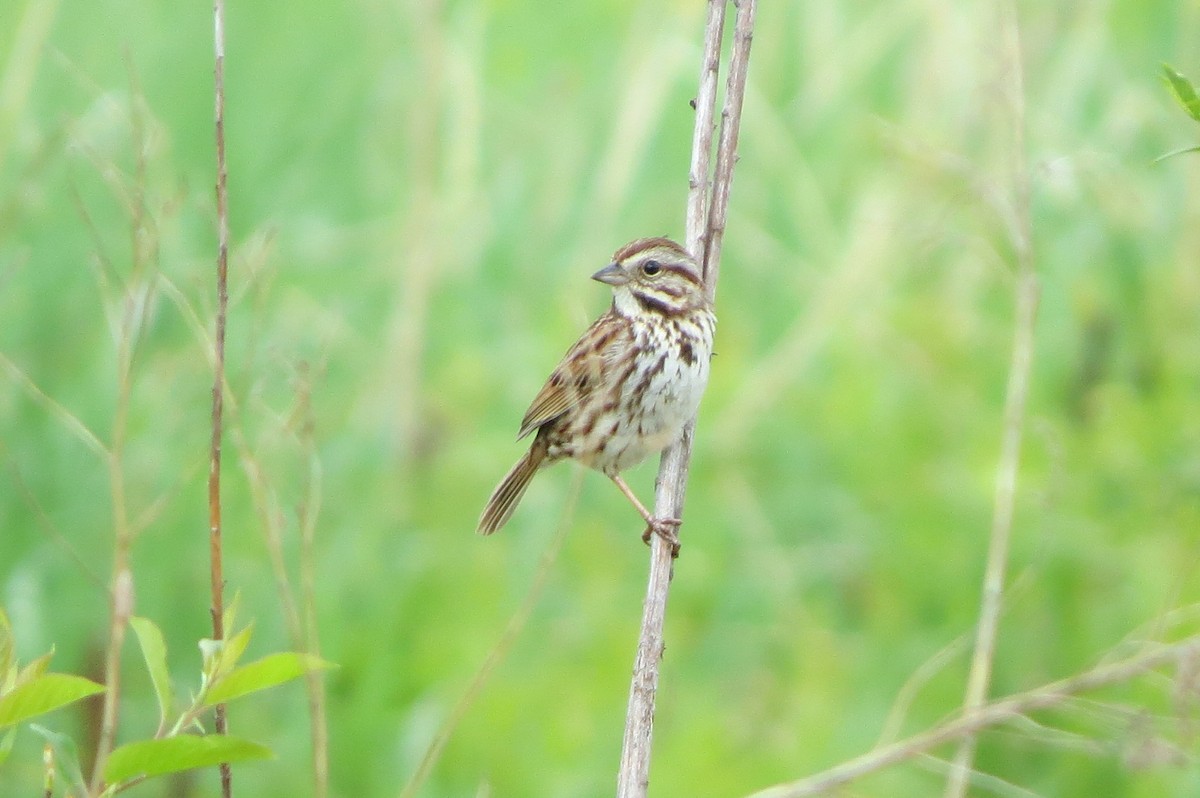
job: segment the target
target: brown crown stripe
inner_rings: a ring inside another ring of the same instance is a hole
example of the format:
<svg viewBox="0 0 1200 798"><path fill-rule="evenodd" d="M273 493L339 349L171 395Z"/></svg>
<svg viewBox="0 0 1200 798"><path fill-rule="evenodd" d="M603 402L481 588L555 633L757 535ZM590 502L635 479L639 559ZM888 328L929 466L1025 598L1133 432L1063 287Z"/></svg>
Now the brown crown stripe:
<svg viewBox="0 0 1200 798"><path fill-rule="evenodd" d="M627 244L615 252L613 257L614 261L621 262L636 254L648 249L659 248L667 249L688 258L692 257L683 247L673 240L663 237L641 238Z"/></svg>
<svg viewBox="0 0 1200 798"><path fill-rule="evenodd" d="M640 255L652 255L656 251L663 251L669 257L659 263L662 269L683 277L690 283L696 286L703 287L702 279L698 273L689 253L673 240L661 238L640 239L631 243L614 253L614 262L624 262ZM677 256L682 258L682 262L675 260Z"/></svg>

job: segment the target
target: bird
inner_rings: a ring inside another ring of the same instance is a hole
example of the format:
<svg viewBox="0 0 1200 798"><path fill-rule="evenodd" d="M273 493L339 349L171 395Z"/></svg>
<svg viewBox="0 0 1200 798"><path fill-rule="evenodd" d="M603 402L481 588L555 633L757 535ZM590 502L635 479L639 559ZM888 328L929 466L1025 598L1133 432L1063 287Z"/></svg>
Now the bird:
<svg viewBox="0 0 1200 798"><path fill-rule="evenodd" d="M534 435L531 445L492 492L479 519L478 533L489 536L507 524L535 474L546 466L567 458L603 473L622 491L648 525L642 539L648 543L653 533L665 539L677 556L679 518L655 518L621 477L621 473L675 442L697 411L709 377L716 317L697 262L687 249L667 237L638 238L615 251L611 261L591 277L612 287L612 306L592 324L568 350L531 403L522 420L517 440Z"/></svg>

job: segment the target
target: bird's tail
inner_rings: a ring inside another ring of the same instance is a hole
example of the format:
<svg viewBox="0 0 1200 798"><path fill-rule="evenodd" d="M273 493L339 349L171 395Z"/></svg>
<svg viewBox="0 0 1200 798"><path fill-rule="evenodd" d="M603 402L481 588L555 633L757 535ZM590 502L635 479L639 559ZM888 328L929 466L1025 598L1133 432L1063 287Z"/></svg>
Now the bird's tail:
<svg viewBox="0 0 1200 798"><path fill-rule="evenodd" d="M516 463L491 494L480 518L477 531L483 535L489 535L499 530L508 521L527 488L532 478L542 464L547 452L545 444L536 439L528 452Z"/></svg>

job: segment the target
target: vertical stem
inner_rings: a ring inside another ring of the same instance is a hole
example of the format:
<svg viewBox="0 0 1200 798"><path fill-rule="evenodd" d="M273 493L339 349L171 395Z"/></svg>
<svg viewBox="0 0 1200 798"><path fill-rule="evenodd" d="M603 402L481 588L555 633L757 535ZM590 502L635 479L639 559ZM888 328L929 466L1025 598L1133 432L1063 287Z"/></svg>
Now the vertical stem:
<svg viewBox="0 0 1200 798"><path fill-rule="evenodd" d="M123 453L128 411L133 332L131 325L134 314L132 308L134 301L129 288L125 298L126 305L118 347L118 393L112 441L108 459L110 493L113 505L114 545L113 571L110 592L110 612L109 635L105 658L105 690L101 716L101 725L89 789L94 796L100 794L104 783L103 774L108 756L113 749L119 713L121 651L133 603L133 583L129 563L131 540L125 496Z"/></svg>
<svg viewBox="0 0 1200 798"><path fill-rule="evenodd" d="M726 0L710 0L696 112L686 220L686 247L703 267L709 297L715 296L716 264L727 208L748 59L756 5L755 0L737 0L738 13L723 120L711 206L706 203L717 82ZM618 798L642 798L648 790L654 713L660 663L664 649L663 632L669 585L673 573L670 548L660 536L652 536L649 580L631 685L617 789ZM657 517L681 517L691 453L695 420L687 424L679 441L663 452L657 479L655 513Z"/></svg>
<svg viewBox="0 0 1200 798"><path fill-rule="evenodd" d="M315 443L315 422L311 402L311 381L307 366L302 366L301 396L303 411L300 438L308 465L308 474L303 493L305 498L299 514L301 531L300 571L301 615L297 620L300 627L297 631L298 642L308 652L316 656L321 654L316 607L317 559L316 534L321 502L323 474ZM326 798L329 792L329 743L324 676L315 669L307 674L312 745L312 760L314 784L314 798Z"/></svg>
<svg viewBox="0 0 1200 798"><path fill-rule="evenodd" d="M986 704L991 680L1015 505L1017 477L1034 353L1039 286L1033 260L1029 178L1024 152L1024 90L1019 26L1015 8L1010 8L1007 46L1011 70L1010 101L1013 129L1013 152L1012 175L1014 211L1010 231L1016 262L1015 306L1016 310L1014 337L1004 411L1004 424L994 492L993 516L974 651L963 706L964 715L970 716ZM965 795L973 765L977 737L973 733L961 741L947 781L945 798L960 798Z"/></svg>
<svg viewBox="0 0 1200 798"><path fill-rule="evenodd" d="M724 105L722 111L722 121L711 203L708 212L705 235L707 245L703 254L703 274L710 300L714 300L718 280L720 255L726 223L734 167L737 160L737 148L756 8L756 0L738 0L738 9Z"/></svg>
<svg viewBox="0 0 1200 798"><path fill-rule="evenodd" d="M214 42L215 48L214 71L215 127L217 168L216 189L218 224L217 293L216 324L211 420L210 471L208 483L211 616L214 640L223 640L225 635L224 623L220 483L226 319L228 302L227 277L229 238L228 200L224 126L224 0L214 0ZM222 797L232 797L232 773L228 762L220 765ZM218 734L225 734L228 728L225 704L218 704L215 709L215 729Z"/></svg>
<svg viewBox="0 0 1200 798"><path fill-rule="evenodd" d="M117 342L117 393L111 444L108 450L107 462L114 529L114 553L110 593L110 616L108 641L105 657L105 686L100 727L88 790L91 795L99 795L104 787L104 772L107 760L114 746L119 716L121 652L134 605L134 584L130 561L134 533L130 524L124 469L124 454L132 390L132 367L136 341L140 334L142 307L147 300L144 272L152 257L148 247L145 210L146 168L144 157L144 134L136 99L131 105L131 130L135 154L135 170L133 184L133 200L130 205L131 274L123 289L120 333ZM134 96L140 96L135 85Z"/></svg>
<svg viewBox="0 0 1200 798"><path fill-rule="evenodd" d="M689 188L685 223L686 247L702 268L707 247L706 232L711 154L721 49L726 8L725 0L709 0L703 55L697 95L693 102L696 112L689 175Z"/></svg>
<svg viewBox="0 0 1200 798"><path fill-rule="evenodd" d="M634 663L618 778L617 798L642 798L648 790L655 701L659 675L658 668L664 648L663 637L666 605L672 572L672 558L669 548L659 535L651 538L650 569L640 634ZM696 113L689 178L689 189L686 216L686 247L702 266L706 246L707 206L711 148L721 47L727 0L709 0L704 49L698 92L694 101ZM663 453L656 485L656 513L666 504L678 507L682 502L682 478L690 458L693 423L684 428L681 440ZM678 490L678 505L667 493L676 494ZM676 514L668 513L668 517L680 517Z"/></svg>

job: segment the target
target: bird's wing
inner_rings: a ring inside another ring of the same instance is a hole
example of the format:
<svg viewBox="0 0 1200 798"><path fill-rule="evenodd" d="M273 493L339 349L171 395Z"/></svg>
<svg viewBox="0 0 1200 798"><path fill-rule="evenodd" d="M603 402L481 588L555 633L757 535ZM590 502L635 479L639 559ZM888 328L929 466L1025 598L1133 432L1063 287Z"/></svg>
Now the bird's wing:
<svg viewBox="0 0 1200 798"><path fill-rule="evenodd" d="M630 334L611 311L598 319L567 352L532 402L523 419L518 436L518 440L544 425L564 415L580 404L603 384L603 376L611 358L608 353Z"/></svg>

